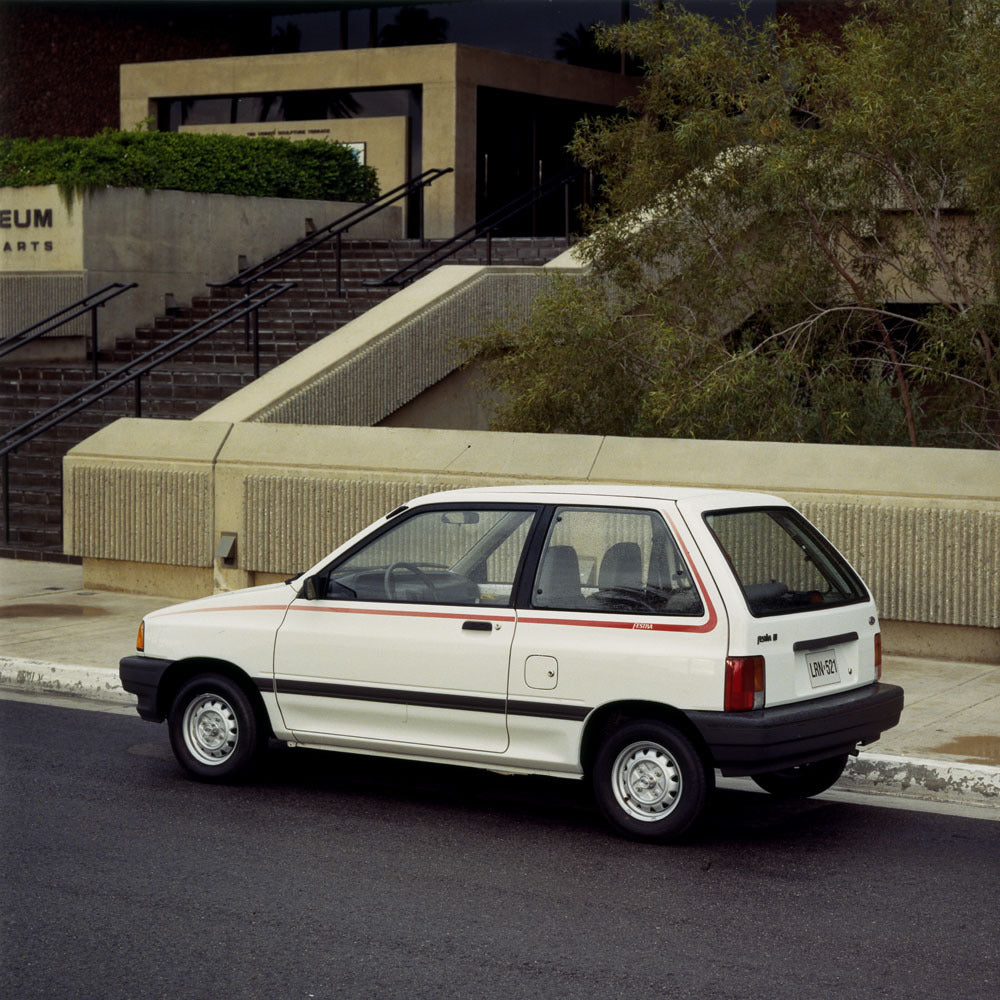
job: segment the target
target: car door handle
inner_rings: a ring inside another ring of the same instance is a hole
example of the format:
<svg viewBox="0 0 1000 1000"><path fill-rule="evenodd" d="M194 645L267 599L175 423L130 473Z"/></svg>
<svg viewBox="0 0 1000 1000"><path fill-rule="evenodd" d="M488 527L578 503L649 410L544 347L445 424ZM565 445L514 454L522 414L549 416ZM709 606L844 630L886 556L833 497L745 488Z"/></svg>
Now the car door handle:
<svg viewBox="0 0 1000 1000"><path fill-rule="evenodd" d="M492 625L489 621L477 620L468 620L463 622L462 629L465 630L492 631Z"/></svg>

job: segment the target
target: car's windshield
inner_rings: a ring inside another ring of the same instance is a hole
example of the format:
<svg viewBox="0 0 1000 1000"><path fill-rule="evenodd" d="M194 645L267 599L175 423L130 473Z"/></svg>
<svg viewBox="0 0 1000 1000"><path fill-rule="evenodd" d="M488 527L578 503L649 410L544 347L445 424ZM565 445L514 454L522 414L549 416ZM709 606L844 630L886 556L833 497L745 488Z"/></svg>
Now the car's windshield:
<svg viewBox="0 0 1000 1000"><path fill-rule="evenodd" d="M813 610L868 600L863 584L847 563L803 517L791 508L775 507L715 511L705 514L705 520L732 568L752 614L758 617Z"/></svg>

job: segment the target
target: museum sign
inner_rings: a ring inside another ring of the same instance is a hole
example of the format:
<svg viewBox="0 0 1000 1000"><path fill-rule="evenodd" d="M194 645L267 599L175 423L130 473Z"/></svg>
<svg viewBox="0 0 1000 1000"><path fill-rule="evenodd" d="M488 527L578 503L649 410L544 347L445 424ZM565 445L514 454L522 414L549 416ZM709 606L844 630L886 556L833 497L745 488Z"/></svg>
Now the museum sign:
<svg viewBox="0 0 1000 1000"><path fill-rule="evenodd" d="M75 213L66 203L55 186L23 188L0 188L0 272L78 271L83 268L83 207L77 204Z"/></svg>

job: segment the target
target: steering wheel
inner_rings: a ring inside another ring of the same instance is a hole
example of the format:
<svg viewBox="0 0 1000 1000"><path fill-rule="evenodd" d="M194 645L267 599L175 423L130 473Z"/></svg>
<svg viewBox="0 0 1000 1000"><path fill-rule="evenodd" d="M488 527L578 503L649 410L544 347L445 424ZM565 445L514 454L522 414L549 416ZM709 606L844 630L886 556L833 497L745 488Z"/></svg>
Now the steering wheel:
<svg viewBox="0 0 1000 1000"><path fill-rule="evenodd" d="M633 590L624 588L608 588L594 593L594 598L601 602L613 602L626 605L626 610L640 610L655 614L658 610L650 603ZM609 608L608 610L618 610Z"/></svg>
<svg viewBox="0 0 1000 1000"><path fill-rule="evenodd" d="M403 561L398 561L389 565L385 570L383 580L385 592L389 600L397 600L396 586L393 577L394 573L405 570L411 573L427 588L428 594L431 599L436 597L435 589L431 578L416 565L412 563Z"/></svg>

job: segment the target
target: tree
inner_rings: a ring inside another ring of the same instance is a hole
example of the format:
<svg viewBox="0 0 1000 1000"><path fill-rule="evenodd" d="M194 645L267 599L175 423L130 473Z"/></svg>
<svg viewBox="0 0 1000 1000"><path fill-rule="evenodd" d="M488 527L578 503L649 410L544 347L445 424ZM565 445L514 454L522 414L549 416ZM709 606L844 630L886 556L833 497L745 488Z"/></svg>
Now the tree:
<svg viewBox="0 0 1000 1000"><path fill-rule="evenodd" d="M486 374L506 395L496 423L505 428L686 436L1000 448L1000 124L994 106L1000 87L1000 16L995 0L873 0L856 5L839 38L805 35L789 20L754 27L746 18L723 25L673 5L648 9L648 17L602 31L602 44L640 59L646 68L641 91L620 116L581 122L572 147L576 158L602 175L604 199L580 252L593 264L591 279L572 290L560 285L524 325L495 333L485 344ZM604 421L587 409L587 385L609 378L624 405L604 407ZM549 371L564 373L546 386ZM581 333L568 330L582 316ZM603 350L591 350L599 332Z"/></svg>
<svg viewBox="0 0 1000 1000"><path fill-rule="evenodd" d="M598 23L587 24L579 23L573 31L564 31L555 39L555 58L570 65L596 69L608 72L619 73L623 71L631 75L637 74L640 68L634 59L626 58L623 69L622 52L612 51L605 45L599 44L597 35Z"/></svg>

